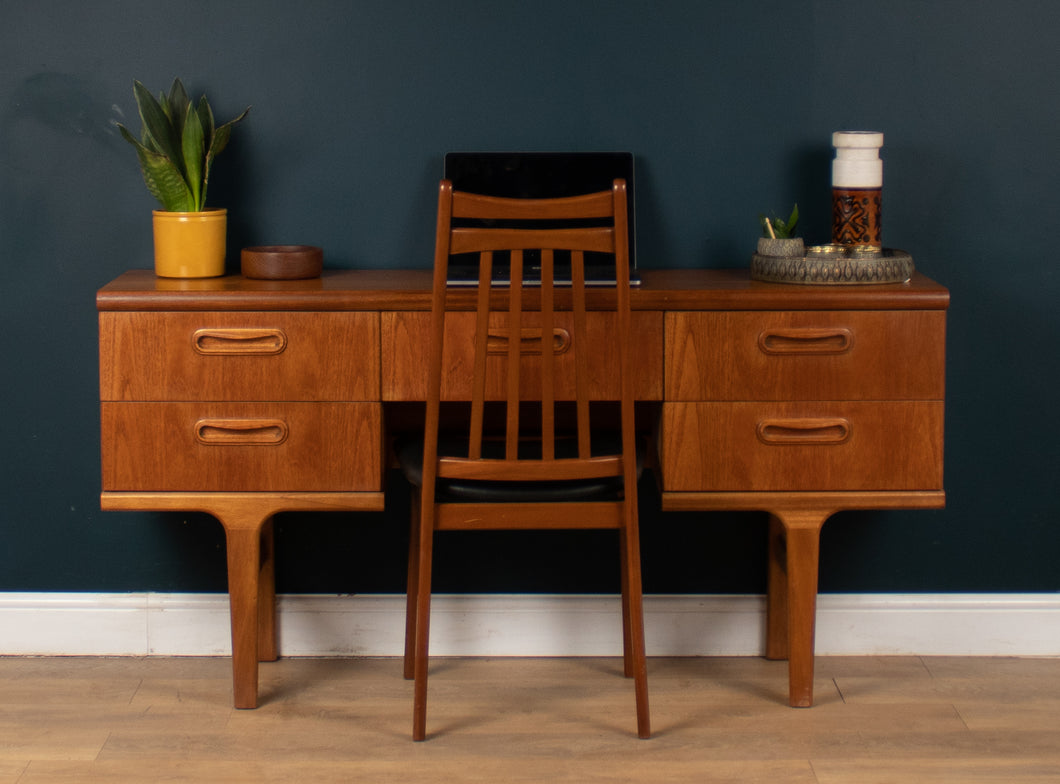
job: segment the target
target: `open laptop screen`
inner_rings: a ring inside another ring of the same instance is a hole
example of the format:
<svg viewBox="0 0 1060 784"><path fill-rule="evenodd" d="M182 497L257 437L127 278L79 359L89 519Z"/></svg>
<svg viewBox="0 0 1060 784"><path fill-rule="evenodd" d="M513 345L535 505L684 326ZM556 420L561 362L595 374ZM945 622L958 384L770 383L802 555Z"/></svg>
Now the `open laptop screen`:
<svg viewBox="0 0 1060 784"><path fill-rule="evenodd" d="M556 198L610 190L614 179L625 179L627 186L630 271L632 284L637 282L635 245L634 162L633 154L628 152L450 152L445 155L444 176L453 183L454 190L511 198ZM613 257L597 254L586 259L586 283L600 285L615 281ZM477 284L477 262L472 259L453 258L450 267L450 284ZM524 282L531 285L536 282L534 276L539 270L531 259L527 259ZM507 269L497 269L494 277L501 283Z"/></svg>

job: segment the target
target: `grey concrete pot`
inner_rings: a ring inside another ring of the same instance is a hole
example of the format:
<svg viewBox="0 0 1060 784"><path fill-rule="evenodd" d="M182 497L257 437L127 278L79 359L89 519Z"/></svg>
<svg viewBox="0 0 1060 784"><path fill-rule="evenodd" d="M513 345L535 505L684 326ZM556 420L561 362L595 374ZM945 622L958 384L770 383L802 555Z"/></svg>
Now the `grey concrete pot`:
<svg viewBox="0 0 1060 784"><path fill-rule="evenodd" d="M764 237L758 239L757 253L762 256L785 257L800 257L805 256L805 246L802 238L774 238Z"/></svg>

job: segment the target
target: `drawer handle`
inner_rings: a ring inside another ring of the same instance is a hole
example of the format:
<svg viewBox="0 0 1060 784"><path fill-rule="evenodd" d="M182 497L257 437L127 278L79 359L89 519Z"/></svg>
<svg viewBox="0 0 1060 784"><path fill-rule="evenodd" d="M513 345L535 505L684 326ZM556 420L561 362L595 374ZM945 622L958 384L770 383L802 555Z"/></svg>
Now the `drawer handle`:
<svg viewBox="0 0 1060 784"><path fill-rule="evenodd" d="M759 421L756 430L757 438L763 443L769 445L837 445L846 442L850 436L851 427L848 420L841 418L813 418L811 419L776 419Z"/></svg>
<svg viewBox="0 0 1060 784"><path fill-rule="evenodd" d="M520 336L520 355L542 355L543 343L542 329L522 329ZM511 338L509 332L491 330L487 337L487 353L493 355L507 355ZM566 329L554 328L552 343L554 355L559 355L568 351L572 340L570 334Z"/></svg>
<svg viewBox="0 0 1060 784"><path fill-rule="evenodd" d="M759 334L758 345L762 352L771 355L826 355L848 353L854 344L854 336L851 330L844 328L791 328L766 331Z"/></svg>
<svg viewBox="0 0 1060 784"><path fill-rule="evenodd" d="M283 352L287 345L287 336L283 329L275 328L233 328L229 329L205 328L196 331L193 335L193 345L196 352L202 355L239 355L260 356L275 355Z"/></svg>
<svg viewBox="0 0 1060 784"><path fill-rule="evenodd" d="M195 423L195 436L200 443L210 446L273 446L282 444L288 438L288 425L281 420L239 419L202 419Z"/></svg>

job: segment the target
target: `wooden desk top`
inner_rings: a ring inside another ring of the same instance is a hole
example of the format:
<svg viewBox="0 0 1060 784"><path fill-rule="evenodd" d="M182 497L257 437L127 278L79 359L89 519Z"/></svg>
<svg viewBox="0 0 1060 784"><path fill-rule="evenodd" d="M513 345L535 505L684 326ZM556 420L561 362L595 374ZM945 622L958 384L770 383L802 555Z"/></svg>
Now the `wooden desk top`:
<svg viewBox="0 0 1060 784"><path fill-rule="evenodd" d="M98 291L97 306L100 311L267 311L271 310L352 311L430 310L431 270L360 269L356 270L327 270L320 278L300 281L273 281L251 280L238 275L205 279L168 279L156 277L151 269L128 271ZM753 281L745 269L697 269L641 270L642 284L632 291L631 302L634 310L830 310L947 309L949 301L948 289L919 273L905 284L808 286Z"/></svg>

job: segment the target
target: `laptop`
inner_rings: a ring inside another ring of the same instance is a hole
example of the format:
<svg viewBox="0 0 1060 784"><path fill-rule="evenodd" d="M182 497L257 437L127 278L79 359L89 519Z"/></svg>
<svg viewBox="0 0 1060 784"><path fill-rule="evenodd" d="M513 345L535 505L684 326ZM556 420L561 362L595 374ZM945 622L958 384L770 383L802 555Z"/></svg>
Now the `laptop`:
<svg viewBox="0 0 1060 784"><path fill-rule="evenodd" d="M635 235L634 158L631 152L448 152L444 159L444 177L452 182L454 190L494 196L517 198L556 198L610 190L614 179L625 178L627 189L630 277L632 286L641 282L636 271ZM585 260L586 285L613 285L615 281L614 255L589 253ZM474 255L452 257L449 266L449 284L473 286L478 284L478 261ZM540 261L537 252L528 252L524 262L524 286L540 285ZM564 274L563 267L569 268L569 261L557 253L555 275L556 284L569 283L569 272ZM499 259L494 265L494 284L508 284L508 265Z"/></svg>

